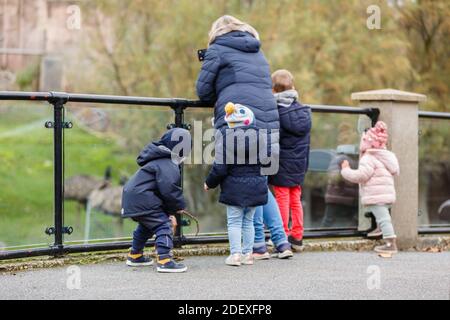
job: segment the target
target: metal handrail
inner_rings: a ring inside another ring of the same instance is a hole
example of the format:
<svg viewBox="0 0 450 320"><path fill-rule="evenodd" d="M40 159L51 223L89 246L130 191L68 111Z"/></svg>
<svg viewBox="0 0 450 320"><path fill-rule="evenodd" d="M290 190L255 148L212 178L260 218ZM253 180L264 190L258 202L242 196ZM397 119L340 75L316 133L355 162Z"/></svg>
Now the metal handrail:
<svg viewBox="0 0 450 320"><path fill-rule="evenodd" d="M450 113L443 112L439 112L423 111L419 110L418 114L419 118L424 118L439 119L443 119L450 120Z"/></svg>
<svg viewBox="0 0 450 320"><path fill-rule="evenodd" d="M64 97L66 102L89 103L116 104L132 105L153 106L184 107L182 108L213 108L213 104L208 103L196 100L181 98L161 98L134 96L105 95L93 94L66 93L64 92L30 92L8 91L0 91L0 100L44 101L48 101L57 96ZM308 104L314 112L334 113L357 114L362 114L370 116L378 111L377 109L346 106L324 105Z"/></svg>

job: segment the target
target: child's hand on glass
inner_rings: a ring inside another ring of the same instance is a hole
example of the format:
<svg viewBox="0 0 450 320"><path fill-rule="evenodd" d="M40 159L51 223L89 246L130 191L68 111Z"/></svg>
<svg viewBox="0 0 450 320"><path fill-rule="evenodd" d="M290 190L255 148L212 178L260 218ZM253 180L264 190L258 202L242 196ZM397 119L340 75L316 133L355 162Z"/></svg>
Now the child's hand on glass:
<svg viewBox="0 0 450 320"><path fill-rule="evenodd" d="M348 168L350 167L349 162L346 160L344 160L341 164L341 168L343 169Z"/></svg>
<svg viewBox="0 0 450 320"><path fill-rule="evenodd" d="M207 184L205 182L204 185L204 190L207 191L209 190L209 188Z"/></svg>

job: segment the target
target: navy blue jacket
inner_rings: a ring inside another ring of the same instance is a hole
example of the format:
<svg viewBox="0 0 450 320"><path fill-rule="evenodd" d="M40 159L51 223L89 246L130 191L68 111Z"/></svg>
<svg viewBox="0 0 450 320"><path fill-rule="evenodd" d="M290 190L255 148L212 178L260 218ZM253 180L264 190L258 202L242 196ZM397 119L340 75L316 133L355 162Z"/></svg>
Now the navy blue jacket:
<svg viewBox="0 0 450 320"><path fill-rule="evenodd" d="M227 205L245 207L261 206L267 203L268 195L267 177L261 174L261 166L258 159L249 159L250 147L247 139L246 139L244 156L240 158L243 164L237 164L238 157L236 153L230 155L234 158L232 164L229 164L224 160L219 163L215 161L206 180L207 186L212 189L220 185L221 190L219 202ZM230 148L233 150L237 150L238 143L237 142L239 138L234 139L235 146L227 145L226 140L226 135L234 134L238 137L243 137L247 128L227 129L223 128L220 132L223 138L223 152L219 157L226 158L226 149ZM256 127L246 127L254 129L257 133ZM216 160L218 156L216 152Z"/></svg>
<svg viewBox="0 0 450 320"><path fill-rule="evenodd" d="M171 136L175 130L184 130L182 129L172 129L165 134L160 141L154 142L149 144L142 150L137 159L137 163L141 167L130 179L124 187L122 198L122 217L134 217L146 215L152 215L171 214L181 209L185 209L186 206L181 187L180 165L173 161L171 150L174 145Z"/></svg>
<svg viewBox="0 0 450 320"><path fill-rule="evenodd" d="M229 102L238 103L249 107L254 113L256 119L255 126L260 129L279 129L279 120L276 102L272 92L272 85L269 65L263 53L260 49L260 42L248 32L234 31L218 37L208 48L196 85L198 95L201 100L215 104L214 116L216 130L226 126L224 106Z"/></svg>
<svg viewBox="0 0 450 320"><path fill-rule="evenodd" d="M291 187L299 185L303 185L305 175L308 168L310 144L311 116L311 111L310 107L301 105L299 102L295 101L288 107L278 106L280 121L280 148L279 169L277 174L269 177L269 184L277 186Z"/></svg>

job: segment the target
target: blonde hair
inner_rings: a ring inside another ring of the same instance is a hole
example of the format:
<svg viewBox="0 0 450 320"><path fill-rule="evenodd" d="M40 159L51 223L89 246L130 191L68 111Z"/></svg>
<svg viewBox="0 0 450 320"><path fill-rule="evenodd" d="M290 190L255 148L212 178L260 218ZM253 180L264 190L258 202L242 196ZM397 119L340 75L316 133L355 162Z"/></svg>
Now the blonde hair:
<svg viewBox="0 0 450 320"><path fill-rule="evenodd" d="M294 78L292 74L287 70L283 69L281 69L274 72L271 77L272 79L273 87L273 91L277 93L282 92L288 90L294 89Z"/></svg>
<svg viewBox="0 0 450 320"><path fill-rule="evenodd" d="M208 44L211 44L218 37L227 33L234 31L238 31L247 32L254 36L258 40L260 40L258 32L250 25L232 16L228 15L225 15L217 19L214 23L213 23L209 32L209 40Z"/></svg>

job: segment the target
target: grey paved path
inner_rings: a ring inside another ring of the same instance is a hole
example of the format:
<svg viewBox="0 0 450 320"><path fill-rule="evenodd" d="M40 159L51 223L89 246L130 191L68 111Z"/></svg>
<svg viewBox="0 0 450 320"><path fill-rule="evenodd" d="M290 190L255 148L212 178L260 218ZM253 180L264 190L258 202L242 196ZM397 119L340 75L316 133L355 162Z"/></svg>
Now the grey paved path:
<svg viewBox="0 0 450 320"><path fill-rule="evenodd" d="M184 260L190 268L186 274L157 274L153 267L137 269L130 268L121 263L110 263L80 266L81 276L81 289L67 289L67 267L20 272L15 275L0 275L0 299L157 299L330 299L450 299L450 252L438 253L420 253L412 252L400 253L392 259L382 259L370 252L321 252L298 254L290 261L273 259L269 261L259 262L253 266L244 266L237 268L224 266L224 257L191 257ZM376 278L379 270L379 286Z"/></svg>

